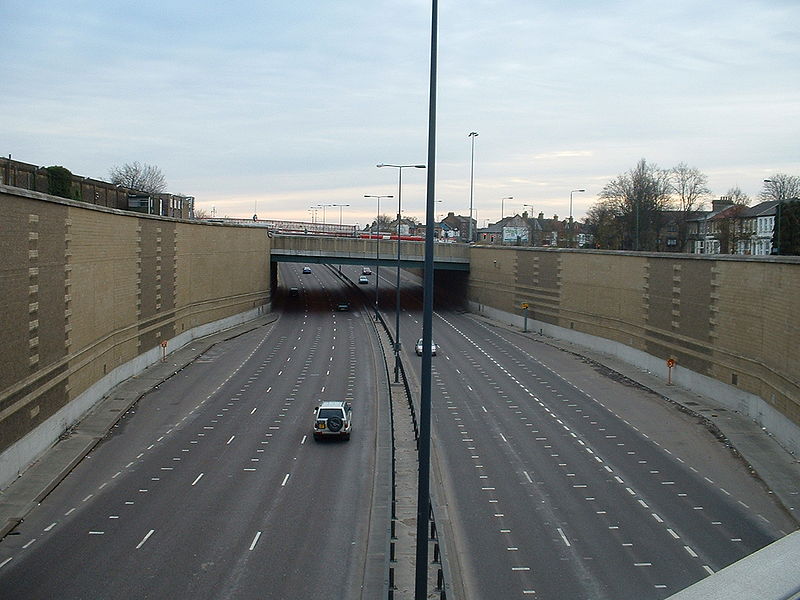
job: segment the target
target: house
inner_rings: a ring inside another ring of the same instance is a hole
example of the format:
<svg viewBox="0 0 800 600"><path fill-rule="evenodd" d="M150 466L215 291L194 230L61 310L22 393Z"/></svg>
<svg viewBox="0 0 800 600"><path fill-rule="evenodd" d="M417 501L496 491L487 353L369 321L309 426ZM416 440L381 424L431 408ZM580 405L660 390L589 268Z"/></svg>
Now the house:
<svg viewBox="0 0 800 600"><path fill-rule="evenodd" d="M769 255L772 251L772 238L776 220L778 201L766 201L750 207L734 203L725 196L712 202L712 210L703 212L688 221L690 228L690 252L700 254L736 254Z"/></svg>
<svg viewBox="0 0 800 600"><path fill-rule="evenodd" d="M483 244L519 246L542 246L542 226L538 219L528 218L527 211L522 214L507 217L478 231L478 241Z"/></svg>
<svg viewBox="0 0 800 600"><path fill-rule="evenodd" d="M462 242L469 242L470 220L472 223L472 242L477 238L477 223L475 219L454 214L453 212L449 212L448 214L440 223L442 230L448 233L447 237Z"/></svg>
<svg viewBox="0 0 800 600"><path fill-rule="evenodd" d="M745 227L749 234L747 238L742 240L737 253L759 255L769 255L772 251L772 240L777 214L778 201L766 201L746 209L741 216L742 220L746 223Z"/></svg>

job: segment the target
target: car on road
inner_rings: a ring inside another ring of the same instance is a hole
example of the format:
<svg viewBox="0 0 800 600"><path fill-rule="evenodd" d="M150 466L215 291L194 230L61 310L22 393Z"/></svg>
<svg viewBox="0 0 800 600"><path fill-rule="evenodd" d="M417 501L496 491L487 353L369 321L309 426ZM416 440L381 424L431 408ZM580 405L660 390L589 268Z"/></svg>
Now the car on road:
<svg viewBox="0 0 800 600"><path fill-rule="evenodd" d="M352 426L352 407L350 402L344 401L323 401L314 410L314 426L313 433L315 440L320 440L326 437L338 437L345 440L349 440Z"/></svg>
<svg viewBox="0 0 800 600"><path fill-rule="evenodd" d="M422 337L417 342L415 348L416 353L418 356L422 356L424 347ZM435 356L437 352L437 346L432 340L431 345L431 352L432 356Z"/></svg>
<svg viewBox="0 0 800 600"><path fill-rule="evenodd" d="M299 295L299 289L296 287L291 287L289 290L289 296L292 297L298 297Z"/></svg>
<svg viewBox="0 0 800 600"><path fill-rule="evenodd" d="M358 283L361 284L368 284L369 282L369 280L367 276L365 275L361 275L359 278Z"/></svg>
<svg viewBox="0 0 800 600"><path fill-rule="evenodd" d="M309 274L312 272L310 267L308 266L304 266L302 270L302 273L305 274Z"/></svg>
<svg viewBox="0 0 800 600"><path fill-rule="evenodd" d="M350 310L350 306L349 301L345 300L344 300L337 302L337 307L336 307L338 311L348 311Z"/></svg>
<svg viewBox="0 0 800 600"><path fill-rule="evenodd" d="M372 274L370 267L363 267L362 270L362 275L363 275L367 276Z"/></svg>

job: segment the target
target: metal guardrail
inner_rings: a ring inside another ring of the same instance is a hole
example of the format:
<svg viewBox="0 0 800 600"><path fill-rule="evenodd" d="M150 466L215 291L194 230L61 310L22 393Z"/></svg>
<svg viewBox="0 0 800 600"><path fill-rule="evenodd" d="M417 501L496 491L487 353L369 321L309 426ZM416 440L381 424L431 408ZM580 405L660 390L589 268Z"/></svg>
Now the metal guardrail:
<svg viewBox="0 0 800 600"><path fill-rule="evenodd" d="M396 461L394 427L394 413L390 402L391 442L391 452L392 474L390 540L389 553L386 560L388 567L388 587L385 591L387 599L394 600L394 570L391 564L395 559L394 550L395 529L396 517ZM439 600L446 600L448 585L446 581L443 556L439 541L436 523L434 505L431 501L429 515L429 527L430 535L427 541L434 543L432 566L436 568L436 587L434 591L439 593ZM419 438L419 430L417 417L411 389L409 385L402 358L398 356L398 364L406 399L411 416L415 439L418 446ZM393 347L395 343L391 330L380 311L375 311L375 318L371 319L377 334L378 327L382 327ZM363 294L360 288L344 274L328 265L329 270L352 288L358 290ZM383 344L380 345L387 382L391 377L388 360Z"/></svg>

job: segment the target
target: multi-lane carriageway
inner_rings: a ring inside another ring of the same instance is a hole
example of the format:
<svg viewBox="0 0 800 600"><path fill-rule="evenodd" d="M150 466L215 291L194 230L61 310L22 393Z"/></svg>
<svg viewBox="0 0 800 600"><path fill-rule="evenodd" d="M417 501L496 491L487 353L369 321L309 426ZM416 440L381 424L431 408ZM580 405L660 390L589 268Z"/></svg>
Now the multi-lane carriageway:
<svg viewBox="0 0 800 600"><path fill-rule="evenodd" d="M373 597L383 574L367 559L382 543L371 515L375 497L383 495L377 476L386 466L376 459L377 439L386 433L385 377L370 325L375 274L361 295L320 264L304 276L299 265L281 265L282 287L299 286L300 297L287 301L276 323L217 346L148 395L123 420L121 425L0 546L0 596L14 598L152 597L237 598ZM437 521L447 538L450 598L664 598L794 529L794 525L731 453L693 420L646 392L571 354L465 314L439 307L434 318L434 337L440 349L433 361L433 424ZM340 444L310 442L311 409L318 399L351 399L356 419L352 440ZM401 334L408 376L418 379L420 362L412 351L421 327L419 282L403 275ZM394 273L381 270L379 306L393 324ZM353 299L352 311L336 313L335 304L345 293ZM341 267L355 281L361 269Z"/></svg>
<svg viewBox="0 0 800 600"><path fill-rule="evenodd" d="M691 416L681 413L652 394L579 357L457 311L436 310L433 337L440 348L432 361L433 440L442 490L440 510L449 526L448 559L459 598L664 598L779 538L797 527L735 456ZM419 284L408 277L403 286L401 341L409 350L421 331ZM393 287L382 301L391 313ZM412 359L408 364L418 370L421 362Z"/></svg>

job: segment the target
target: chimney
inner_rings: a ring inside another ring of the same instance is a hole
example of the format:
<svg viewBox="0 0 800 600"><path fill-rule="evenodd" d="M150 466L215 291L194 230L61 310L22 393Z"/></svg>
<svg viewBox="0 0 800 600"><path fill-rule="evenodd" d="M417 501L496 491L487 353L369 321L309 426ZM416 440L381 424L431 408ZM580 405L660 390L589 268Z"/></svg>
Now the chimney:
<svg viewBox="0 0 800 600"><path fill-rule="evenodd" d="M712 211L719 211L731 206L734 204L733 200L727 196L722 196L717 200L712 200Z"/></svg>

